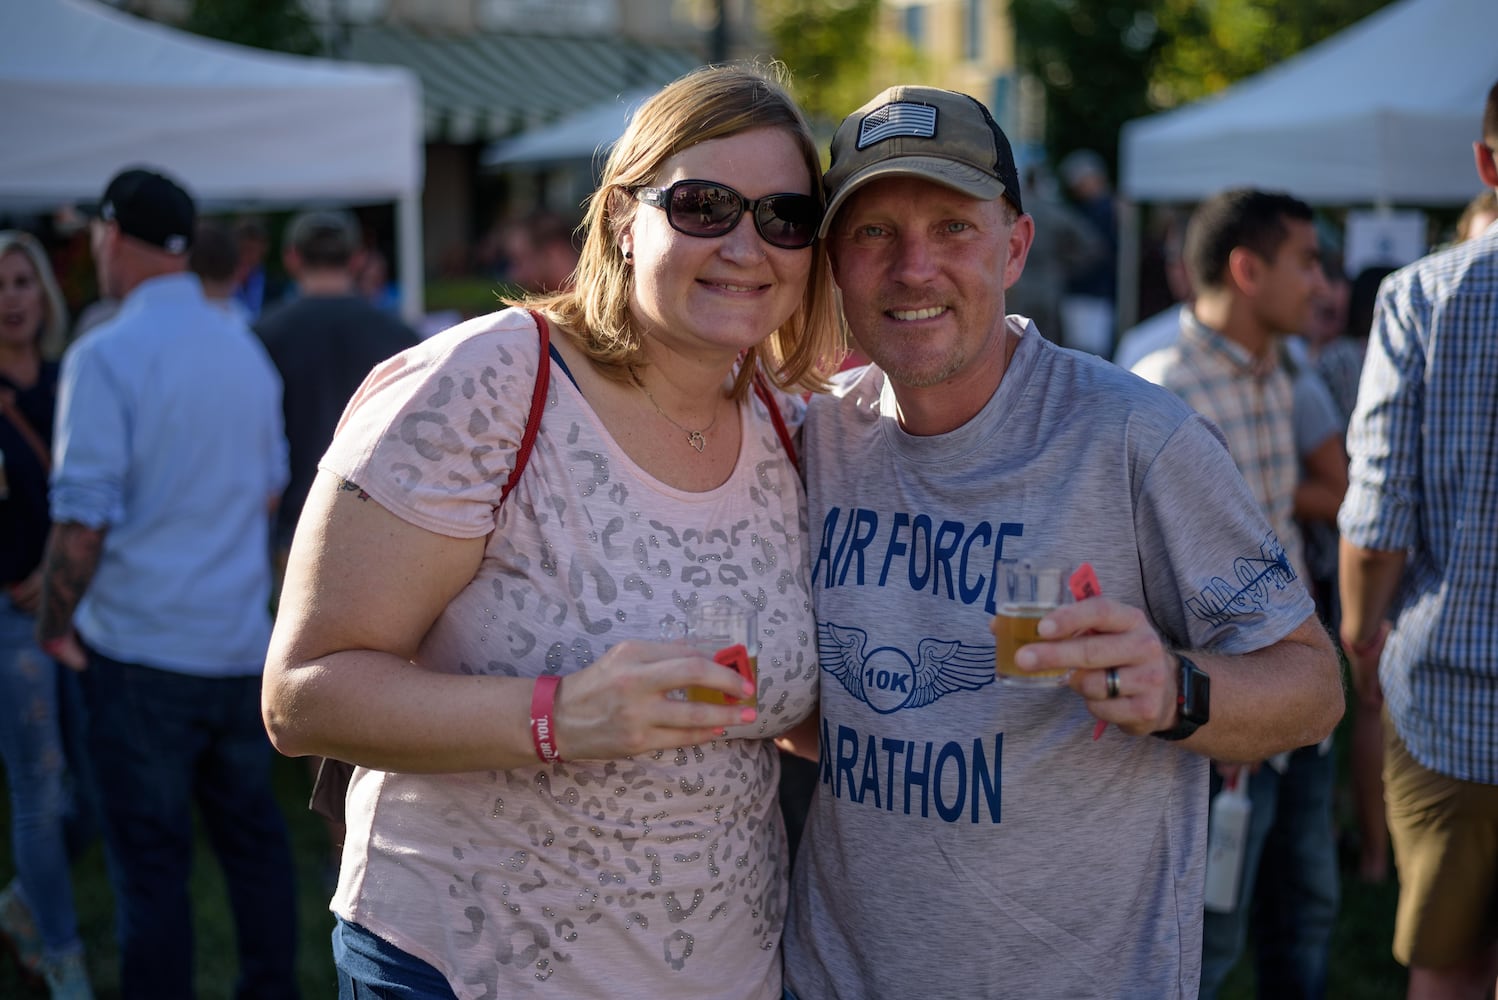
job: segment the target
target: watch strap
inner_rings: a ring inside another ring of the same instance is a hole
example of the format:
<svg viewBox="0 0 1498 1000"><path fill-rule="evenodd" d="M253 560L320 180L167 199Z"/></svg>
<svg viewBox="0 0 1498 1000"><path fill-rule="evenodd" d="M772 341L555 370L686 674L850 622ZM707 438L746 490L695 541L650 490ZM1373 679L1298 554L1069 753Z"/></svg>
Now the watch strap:
<svg viewBox="0 0 1498 1000"><path fill-rule="evenodd" d="M1197 704L1195 694L1199 689L1204 695L1209 691L1207 674L1185 655L1176 654L1179 664L1177 700L1177 722L1175 726L1152 733L1154 737L1167 741L1179 741L1190 737L1209 719L1209 704Z"/></svg>

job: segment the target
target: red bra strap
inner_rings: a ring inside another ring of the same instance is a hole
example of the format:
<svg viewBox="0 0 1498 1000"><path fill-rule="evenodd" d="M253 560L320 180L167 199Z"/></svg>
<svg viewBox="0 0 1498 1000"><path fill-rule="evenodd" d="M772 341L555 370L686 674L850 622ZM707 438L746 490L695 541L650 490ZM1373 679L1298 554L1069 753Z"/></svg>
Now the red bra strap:
<svg viewBox="0 0 1498 1000"><path fill-rule="evenodd" d="M799 459L780 409L771 391L768 381L761 370L756 369L753 380L754 390L766 407L782 444L793 466L800 472Z"/></svg>

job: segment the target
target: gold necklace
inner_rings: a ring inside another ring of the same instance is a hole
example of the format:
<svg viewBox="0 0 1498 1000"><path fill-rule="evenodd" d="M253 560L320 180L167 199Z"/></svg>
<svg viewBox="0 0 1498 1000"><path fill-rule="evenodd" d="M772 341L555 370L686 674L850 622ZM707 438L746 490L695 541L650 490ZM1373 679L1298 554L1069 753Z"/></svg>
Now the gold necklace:
<svg viewBox="0 0 1498 1000"><path fill-rule="evenodd" d="M707 426L699 430L694 430L681 424L666 413L660 406L651 392L645 386L634 366L630 364L628 368L634 385L642 391L659 415L684 433L689 444L697 453L703 452L705 445L705 434L715 426L718 414L716 409L712 420Z"/></svg>

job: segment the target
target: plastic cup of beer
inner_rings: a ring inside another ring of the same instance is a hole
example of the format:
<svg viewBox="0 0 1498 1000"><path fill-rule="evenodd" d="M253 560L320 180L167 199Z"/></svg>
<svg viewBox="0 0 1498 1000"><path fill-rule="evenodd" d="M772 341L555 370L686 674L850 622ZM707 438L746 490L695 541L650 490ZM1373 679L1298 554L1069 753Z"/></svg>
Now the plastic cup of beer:
<svg viewBox="0 0 1498 1000"><path fill-rule="evenodd" d="M718 690L699 686L687 686L686 691L687 700L717 704L757 705L757 660L759 645L756 611L725 597L690 607L686 614L686 641L698 651L722 665L729 667L756 686L756 696L744 698L729 696Z"/></svg>
<svg viewBox="0 0 1498 1000"><path fill-rule="evenodd" d="M1022 561L1000 567L999 593L993 630L996 638L995 658L997 679L1004 684L1035 686L1055 686L1065 683L1071 670L1024 671L1015 666L1014 656L1021 647L1041 640L1037 631L1040 620L1068 599L1067 581L1070 571L1069 567Z"/></svg>

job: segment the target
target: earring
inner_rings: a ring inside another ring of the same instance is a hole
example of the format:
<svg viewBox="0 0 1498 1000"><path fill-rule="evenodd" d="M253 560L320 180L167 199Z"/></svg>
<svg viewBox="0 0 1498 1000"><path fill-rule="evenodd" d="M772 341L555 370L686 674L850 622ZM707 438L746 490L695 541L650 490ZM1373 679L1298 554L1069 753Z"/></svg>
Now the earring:
<svg viewBox="0 0 1498 1000"><path fill-rule="evenodd" d="M624 259L627 261L632 261L634 256L632 251L624 251Z"/></svg>

